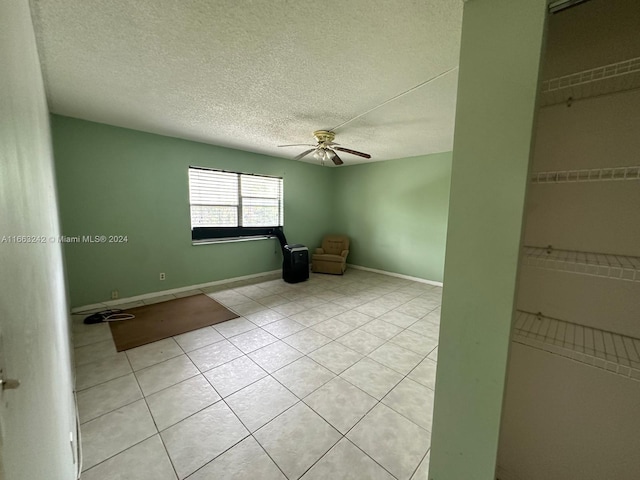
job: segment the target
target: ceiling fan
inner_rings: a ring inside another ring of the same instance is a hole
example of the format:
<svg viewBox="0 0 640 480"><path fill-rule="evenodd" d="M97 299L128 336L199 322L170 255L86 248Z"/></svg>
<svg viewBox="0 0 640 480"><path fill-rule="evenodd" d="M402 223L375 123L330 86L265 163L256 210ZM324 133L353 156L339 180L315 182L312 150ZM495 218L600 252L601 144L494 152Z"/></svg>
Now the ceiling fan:
<svg viewBox="0 0 640 480"><path fill-rule="evenodd" d="M335 139L335 132L324 130L319 130L312 133L317 141L317 145L309 144L278 145L278 147L307 146L315 147L303 152L295 157L294 160L299 160L313 152L314 157L320 161L323 166L326 162L330 160L336 165L341 165L344 163L336 151L343 152L369 159L371 158L371 155L350 149L339 146L340 145L332 141Z"/></svg>

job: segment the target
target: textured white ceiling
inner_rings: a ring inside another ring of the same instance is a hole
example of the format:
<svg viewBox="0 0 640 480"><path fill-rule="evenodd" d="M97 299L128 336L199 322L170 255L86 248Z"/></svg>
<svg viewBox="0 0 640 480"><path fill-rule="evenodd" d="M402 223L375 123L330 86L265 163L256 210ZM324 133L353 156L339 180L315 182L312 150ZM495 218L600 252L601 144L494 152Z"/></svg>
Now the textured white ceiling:
<svg viewBox="0 0 640 480"><path fill-rule="evenodd" d="M361 114L457 65L463 0L349 0L320 2L303 0L31 0L50 109L54 113L146 131L292 159L304 147L278 148L277 144L313 143L312 131L331 128L362 115L336 130L336 143L372 154L372 160L383 160L452 150L457 74L457 69L368 113ZM367 161L344 153L346 165Z"/></svg>

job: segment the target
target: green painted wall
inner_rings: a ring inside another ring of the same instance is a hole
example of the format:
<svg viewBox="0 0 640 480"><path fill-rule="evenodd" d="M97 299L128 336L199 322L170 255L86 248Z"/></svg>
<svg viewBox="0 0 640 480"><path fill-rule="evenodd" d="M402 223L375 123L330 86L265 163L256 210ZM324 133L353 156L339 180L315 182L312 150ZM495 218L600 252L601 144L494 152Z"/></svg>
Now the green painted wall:
<svg viewBox="0 0 640 480"><path fill-rule="evenodd" d="M336 169L336 232L349 235L351 239L351 250L348 263L442 282L443 275L451 168L451 152L358 165Z"/></svg>
<svg viewBox="0 0 640 480"><path fill-rule="evenodd" d="M110 299L111 291L117 289L122 298L147 293L279 269L282 258L276 239L195 246L191 245L187 174L189 165L193 165L284 177L285 207L285 233L290 243L303 243L311 248L318 245L323 235L330 232L333 224L333 170L313 165L64 117L52 115L52 127L63 233L68 236L87 235L128 235L128 243L112 244L73 243L65 245L71 300L73 307ZM159 272L166 272L166 281L159 281Z"/></svg>
<svg viewBox="0 0 640 480"><path fill-rule="evenodd" d="M546 17L546 0L474 0L464 4L460 63L445 271L429 480L494 480L499 431L513 311L526 187L531 149L540 61Z"/></svg>
<svg viewBox="0 0 640 480"><path fill-rule="evenodd" d="M0 480L33 480L40 479L71 480L77 478L74 450L77 446L76 426L68 310L61 245L48 239L60 233L48 110L28 0L0 0L0 324L4 378L20 379L19 389L0 391ZM12 240L14 236L29 236L34 242L29 243Z"/></svg>

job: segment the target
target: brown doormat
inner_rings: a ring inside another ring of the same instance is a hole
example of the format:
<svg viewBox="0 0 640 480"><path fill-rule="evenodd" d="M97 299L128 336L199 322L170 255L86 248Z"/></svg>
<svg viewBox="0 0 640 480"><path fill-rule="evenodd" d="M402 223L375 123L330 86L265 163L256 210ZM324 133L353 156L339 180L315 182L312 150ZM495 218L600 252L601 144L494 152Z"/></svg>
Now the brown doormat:
<svg viewBox="0 0 640 480"><path fill-rule="evenodd" d="M109 322L112 335L118 352L215 324L238 317L239 316L206 295L202 294L129 309L125 312L135 315L135 319Z"/></svg>

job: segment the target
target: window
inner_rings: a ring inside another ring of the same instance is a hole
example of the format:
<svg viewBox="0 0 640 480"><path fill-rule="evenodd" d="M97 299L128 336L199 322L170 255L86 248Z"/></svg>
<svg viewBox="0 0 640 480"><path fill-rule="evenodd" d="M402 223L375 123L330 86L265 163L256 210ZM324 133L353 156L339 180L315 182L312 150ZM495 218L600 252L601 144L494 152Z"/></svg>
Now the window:
<svg viewBox="0 0 640 480"><path fill-rule="evenodd" d="M213 239L252 237L272 235L274 229L283 226L283 178L222 171L196 167L189 167L189 190L192 239L198 241Z"/></svg>

